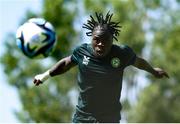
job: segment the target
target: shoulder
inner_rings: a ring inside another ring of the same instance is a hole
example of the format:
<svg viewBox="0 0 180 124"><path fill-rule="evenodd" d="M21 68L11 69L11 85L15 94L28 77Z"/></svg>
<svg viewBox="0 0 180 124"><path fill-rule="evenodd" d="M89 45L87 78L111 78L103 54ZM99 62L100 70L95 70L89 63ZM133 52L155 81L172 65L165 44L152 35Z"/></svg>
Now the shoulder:
<svg viewBox="0 0 180 124"><path fill-rule="evenodd" d="M131 56L135 56L136 55L132 48L127 45L113 45L112 48L112 53L113 55L117 55L121 57L122 58L126 59L127 57L127 59L133 57Z"/></svg>
<svg viewBox="0 0 180 124"><path fill-rule="evenodd" d="M113 51L117 51L126 52L133 51L132 48L131 48L127 45L117 45L113 44L112 49Z"/></svg>
<svg viewBox="0 0 180 124"><path fill-rule="evenodd" d="M87 49L88 44L86 43L84 43L80 45L75 48L74 50L77 51L83 50Z"/></svg>
<svg viewBox="0 0 180 124"><path fill-rule="evenodd" d="M71 60L76 64L80 63L79 62L79 60L84 53L88 53L86 52L87 50L87 44L85 43L83 44L82 44L76 47L73 51L72 55L71 56Z"/></svg>
<svg viewBox="0 0 180 124"><path fill-rule="evenodd" d="M90 54L90 48L89 47L90 45L86 43L84 43L80 45L74 49L73 54L81 56L84 55L89 56Z"/></svg>
<svg viewBox="0 0 180 124"><path fill-rule="evenodd" d="M113 54L115 54L119 56L124 63L125 67L126 66L134 64L136 58L136 54L135 53L132 49L133 48L128 47L130 46L124 45L113 45Z"/></svg>

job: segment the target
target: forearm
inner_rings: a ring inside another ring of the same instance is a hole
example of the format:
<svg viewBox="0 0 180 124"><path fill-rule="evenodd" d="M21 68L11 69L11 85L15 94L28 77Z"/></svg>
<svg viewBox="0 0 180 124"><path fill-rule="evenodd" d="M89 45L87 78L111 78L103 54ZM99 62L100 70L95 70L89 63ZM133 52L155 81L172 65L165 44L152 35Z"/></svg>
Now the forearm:
<svg viewBox="0 0 180 124"><path fill-rule="evenodd" d="M136 62L134 66L140 69L148 72L154 75L156 74L156 72L152 66L145 60L142 58L137 57L137 58Z"/></svg>
<svg viewBox="0 0 180 124"><path fill-rule="evenodd" d="M65 72L71 68L71 67L75 65L71 62L71 60L70 56L68 57L67 57L61 60L57 63L51 68L49 70L49 74L50 76L54 76L65 73Z"/></svg>
<svg viewBox="0 0 180 124"><path fill-rule="evenodd" d="M68 57L67 57L61 60L57 63L51 68L45 72L41 74L36 75L33 82L34 82L34 83L37 87L40 83L41 84L50 77L53 76L57 76L55 75L61 74L65 72L71 68L72 67L76 65L71 61L71 56L70 56Z"/></svg>

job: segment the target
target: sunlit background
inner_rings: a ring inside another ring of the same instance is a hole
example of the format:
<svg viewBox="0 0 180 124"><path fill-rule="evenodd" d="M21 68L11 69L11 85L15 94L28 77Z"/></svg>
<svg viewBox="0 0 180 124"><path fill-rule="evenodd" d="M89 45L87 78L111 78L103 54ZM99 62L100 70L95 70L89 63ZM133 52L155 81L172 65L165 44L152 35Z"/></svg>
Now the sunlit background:
<svg viewBox="0 0 180 124"><path fill-rule="evenodd" d="M143 71L138 70L133 67L128 67L125 71L121 96L121 101L123 105L122 116L121 122L180 122L180 109L179 105L180 101L180 59L179 55L180 51L180 1L178 0L128 0L69 0L65 1L61 0L0 0L0 122L71 122L71 120L77 100L78 90L76 82L77 68L71 70L65 74L50 79L44 84L36 88L32 82L33 78L36 74L44 72L60 59L72 53L72 50L78 45L85 42L89 43L91 39L85 35L85 30L81 28L83 23L85 23L89 16L96 11L105 13L109 10L114 13L113 19L121 22L122 28L121 34L118 38L120 42L113 42L116 44L126 44L133 48L137 55L141 56L147 60L155 67L160 67L166 70L170 74L170 79L156 79L151 75ZM43 17L54 25L57 35L58 43L52 55L44 59L30 59L23 55L16 45L15 36L17 28L31 17Z"/></svg>
<svg viewBox="0 0 180 124"><path fill-rule="evenodd" d="M40 0L0 0L0 55L1 57L3 53L5 48L4 49L3 43L8 33L15 33L17 29L19 26L20 20L22 20L26 12L26 11L30 10L34 12L40 12L42 8L42 1ZM13 111L22 109L22 107L18 93L16 88L15 88L11 86L7 83L7 74L6 76L3 70L3 66L1 64L0 66L0 107L0 122L11 122L16 123L20 122L15 115Z"/></svg>

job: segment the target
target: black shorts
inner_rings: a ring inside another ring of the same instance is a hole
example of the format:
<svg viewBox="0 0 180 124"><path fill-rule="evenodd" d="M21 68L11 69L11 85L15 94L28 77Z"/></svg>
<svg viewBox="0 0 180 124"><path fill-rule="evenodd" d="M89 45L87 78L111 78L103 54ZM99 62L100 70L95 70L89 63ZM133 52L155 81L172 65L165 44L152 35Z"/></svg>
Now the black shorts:
<svg viewBox="0 0 180 124"><path fill-rule="evenodd" d="M120 113L114 114L110 114L102 116L96 116L92 114L82 112L78 110L77 109L73 117L72 122L75 123L119 123L121 118L120 115Z"/></svg>

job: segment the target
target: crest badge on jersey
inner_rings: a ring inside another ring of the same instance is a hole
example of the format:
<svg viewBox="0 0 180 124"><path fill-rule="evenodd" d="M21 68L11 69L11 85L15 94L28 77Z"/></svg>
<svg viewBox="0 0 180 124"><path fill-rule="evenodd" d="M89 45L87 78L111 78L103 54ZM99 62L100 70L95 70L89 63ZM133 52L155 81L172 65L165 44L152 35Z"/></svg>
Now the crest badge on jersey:
<svg viewBox="0 0 180 124"><path fill-rule="evenodd" d="M120 66L120 59L116 57L115 57L111 59L111 63L112 67L117 68Z"/></svg>

